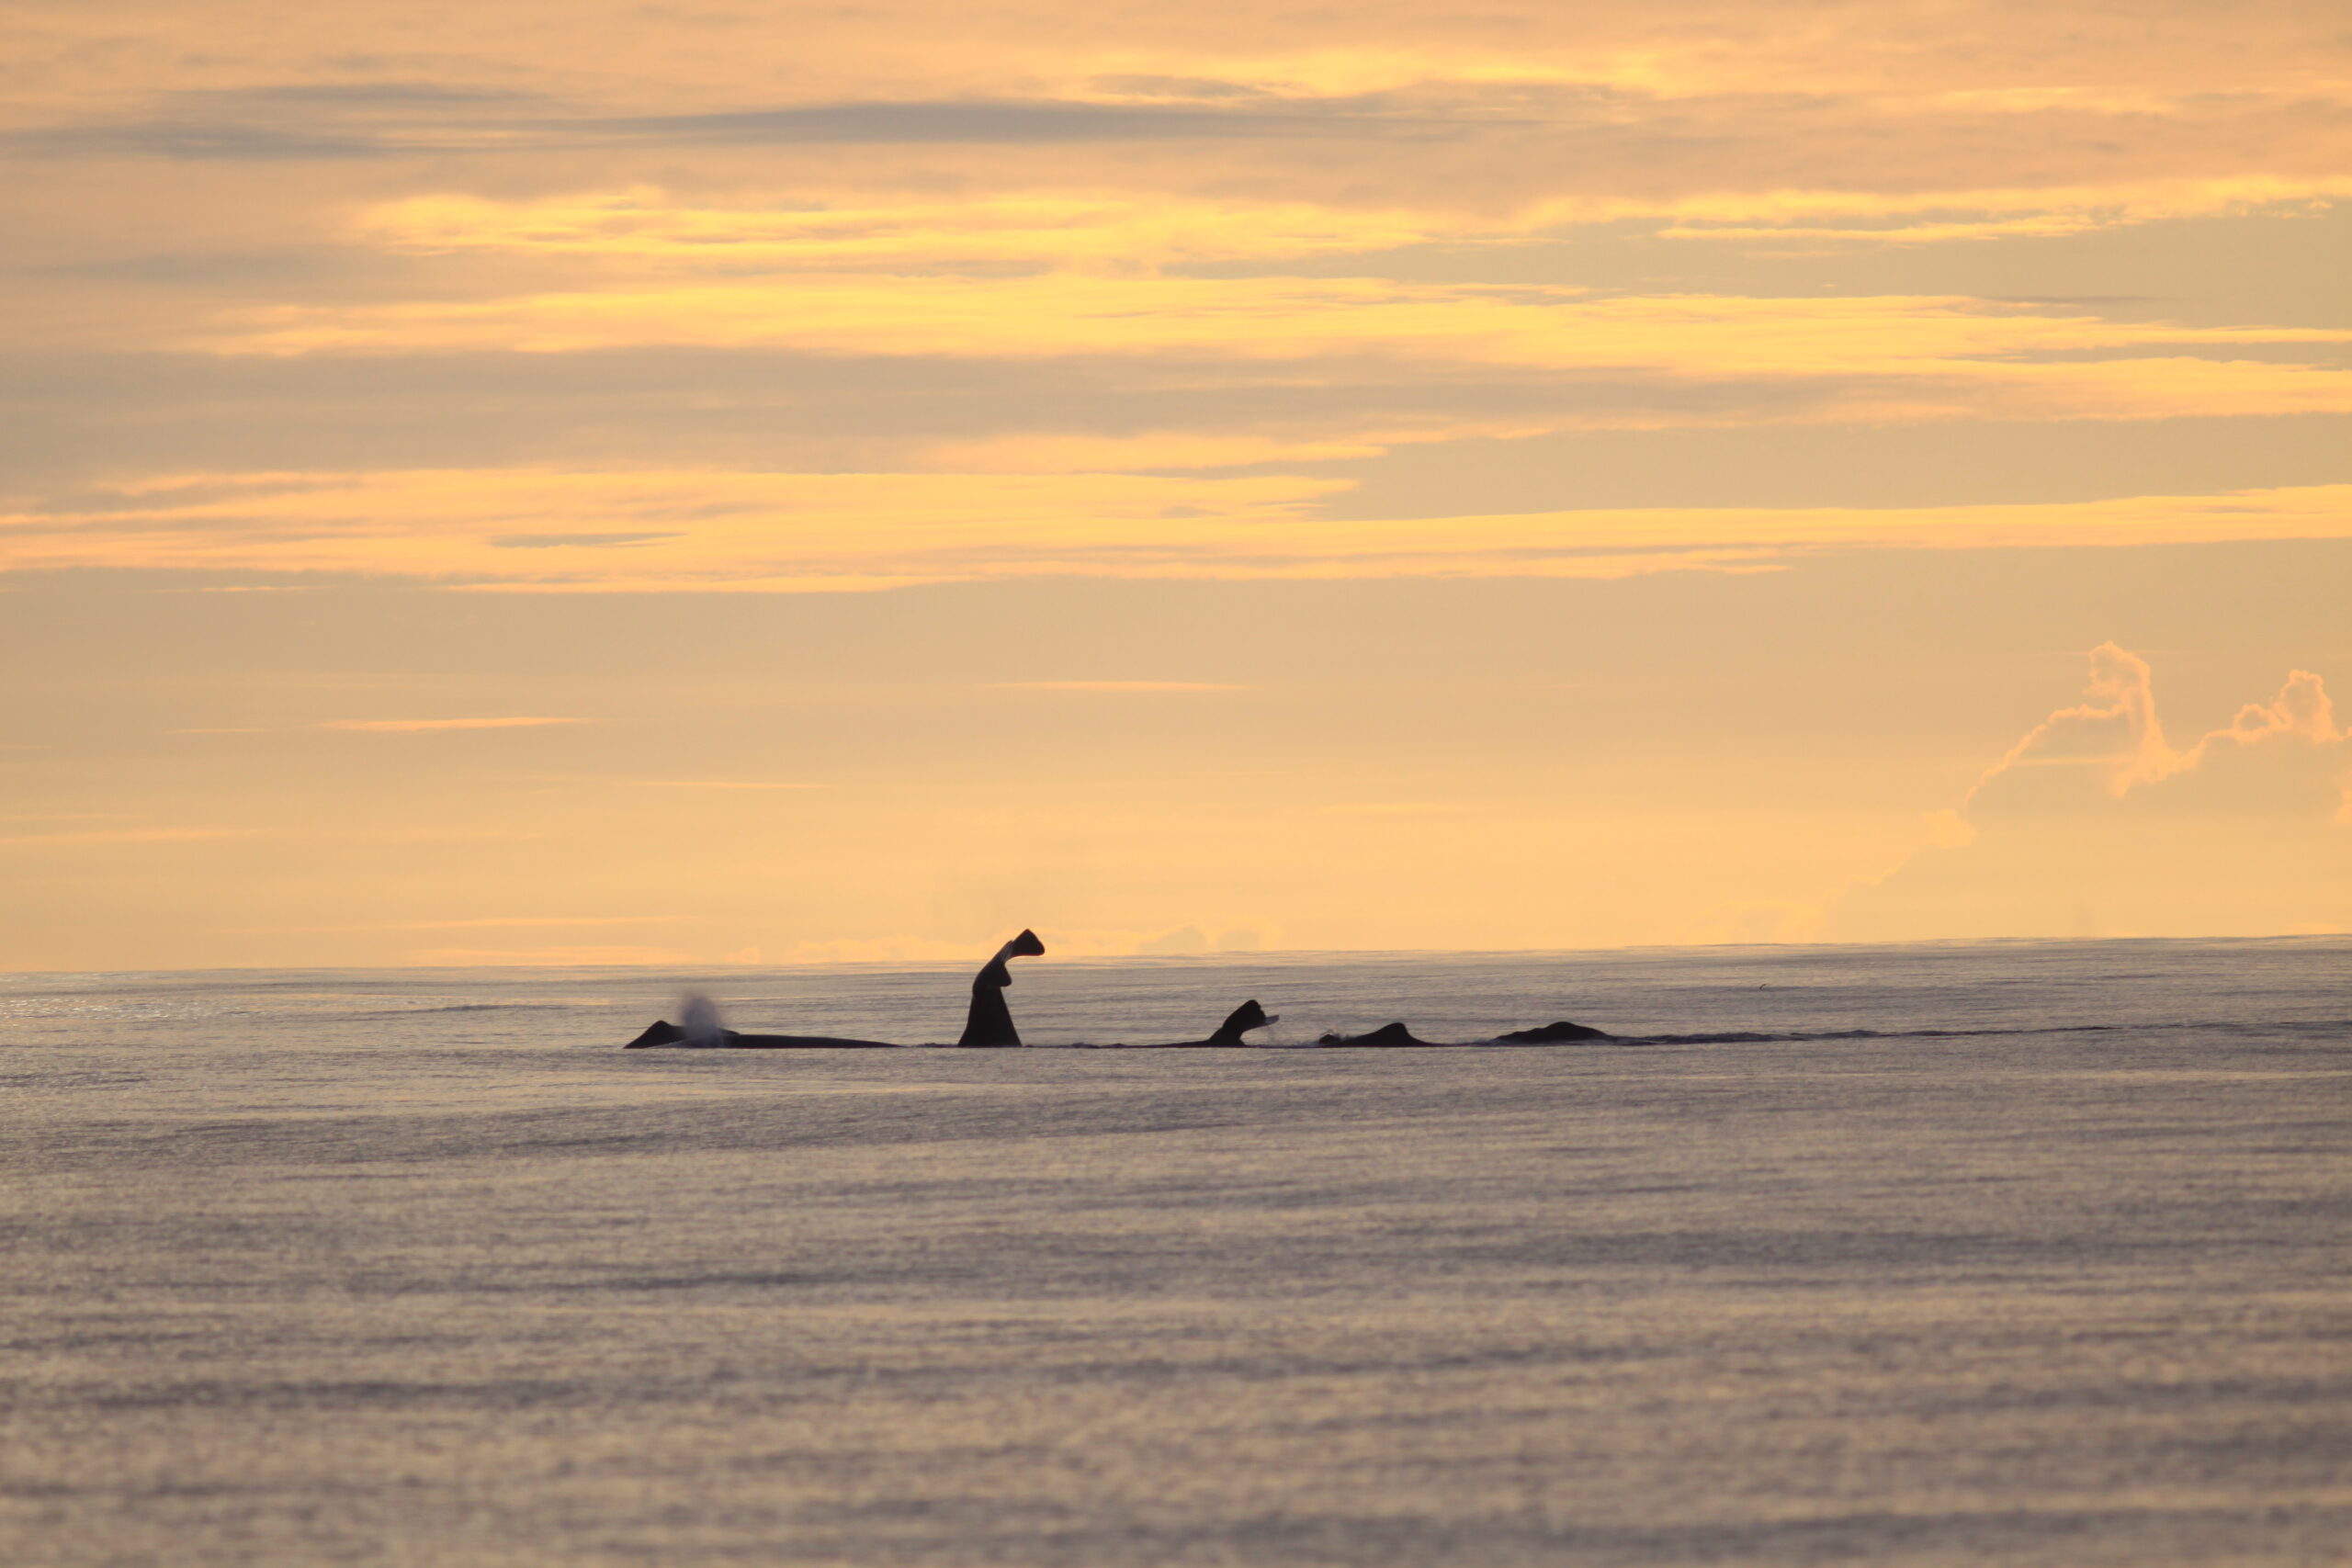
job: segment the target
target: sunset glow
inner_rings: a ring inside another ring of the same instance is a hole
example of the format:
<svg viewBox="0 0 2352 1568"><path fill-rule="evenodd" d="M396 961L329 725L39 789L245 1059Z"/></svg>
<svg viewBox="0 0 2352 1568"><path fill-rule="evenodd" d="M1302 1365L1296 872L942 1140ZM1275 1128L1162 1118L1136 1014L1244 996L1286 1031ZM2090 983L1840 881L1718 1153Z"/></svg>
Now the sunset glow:
<svg viewBox="0 0 2352 1568"><path fill-rule="evenodd" d="M2352 675L2352 34L2326 6L1684 4L1643 7L977 6L266 5L21 6L6 24L7 407L0 533L13 719L0 744L0 860L18 886L6 965L723 961L955 955L1031 924L1069 953L2352 931L2352 753L2330 698Z"/></svg>

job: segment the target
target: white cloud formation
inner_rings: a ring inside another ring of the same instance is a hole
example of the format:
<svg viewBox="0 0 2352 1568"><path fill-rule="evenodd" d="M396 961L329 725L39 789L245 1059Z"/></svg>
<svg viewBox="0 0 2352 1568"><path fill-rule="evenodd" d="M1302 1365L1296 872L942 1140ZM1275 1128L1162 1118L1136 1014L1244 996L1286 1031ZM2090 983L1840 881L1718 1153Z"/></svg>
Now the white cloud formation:
<svg viewBox="0 0 2352 1568"><path fill-rule="evenodd" d="M2352 731L2340 728L2321 675L2297 669L2270 702L2245 705L2229 723L2177 748L2165 736L2147 661L2111 642L2092 650L2086 700L2056 711L2028 733L1976 785L1958 813L1938 813L1933 839L1886 878L1848 890L1829 908L1826 934L1849 941L2031 935L2216 935L2352 930Z"/></svg>

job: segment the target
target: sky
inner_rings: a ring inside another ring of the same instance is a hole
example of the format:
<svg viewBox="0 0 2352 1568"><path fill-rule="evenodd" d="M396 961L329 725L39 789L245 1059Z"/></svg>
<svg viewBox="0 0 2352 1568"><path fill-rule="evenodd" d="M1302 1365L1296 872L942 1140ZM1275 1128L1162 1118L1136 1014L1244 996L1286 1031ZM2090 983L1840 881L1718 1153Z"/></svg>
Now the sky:
<svg viewBox="0 0 2352 1568"><path fill-rule="evenodd" d="M30 0L0 21L0 969L548 963L702 964L965 957L1028 925L1063 954L2352 931L2352 17L2327 3L1428 5L689 4Z"/></svg>

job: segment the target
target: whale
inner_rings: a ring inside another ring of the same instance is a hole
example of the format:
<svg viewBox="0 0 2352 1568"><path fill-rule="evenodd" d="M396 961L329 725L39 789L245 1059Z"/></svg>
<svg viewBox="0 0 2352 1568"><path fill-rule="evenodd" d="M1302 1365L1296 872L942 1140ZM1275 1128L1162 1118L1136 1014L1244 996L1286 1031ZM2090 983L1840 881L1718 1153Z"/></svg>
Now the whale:
<svg viewBox="0 0 2352 1568"><path fill-rule="evenodd" d="M722 1027L714 1003L696 995L688 998L681 1025L659 1019L623 1048L631 1050L660 1047L819 1050L907 1048L889 1042L840 1036L740 1032ZM1001 945L973 977L966 1026L955 1045L963 1048L1018 1048L1023 1044L1002 994L1013 984L1009 964L1014 957L1043 956L1046 949L1033 931L1025 930ZM1616 1041L1617 1037L1588 1026L1563 1021L1473 1042L1432 1042L1419 1039L1400 1021L1360 1035L1325 1034L1315 1043L1320 1047L1431 1048L1454 1045L1534 1044ZM1247 1047L1247 1034L1280 1021L1251 998L1234 1010L1207 1038L1185 1041L1072 1046L1083 1049L1194 1049Z"/></svg>
<svg viewBox="0 0 2352 1568"><path fill-rule="evenodd" d="M1565 1020L1553 1023L1468 1042L1433 1042L1416 1037L1402 1021L1358 1035L1326 1033L1314 1043L1321 1048L1414 1049L1592 1043L1636 1043L1603 1031ZM697 1031L660 1020L623 1047L627 1049L695 1045L739 1049L808 1049L813 1050L940 1048L903 1046L895 1043L847 1037L736 1032L707 1022ZM1199 1040L1099 1044L1081 1043L1065 1048L1140 1050L1250 1048L1247 1034L1280 1021L1252 998L1235 1009L1209 1036ZM997 1048L1020 1044L1016 1032L1009 1042L1002 1036L1012 1028L1009 1017L998 1019L993 1009L982 1017L978 1041L970 1023L956 1045ZM990 985L985 993L1001 1008L1001 986ZM999 965L1007 954L1001 953L989 965Z"/></svg>
<svg viewBox="0 0 2352 1568"><path fill-rule="evenodd" d="M1033 931L1025 929L1005 943L974 977L966 1029L956 1043L965 1047L1018 1047L1023 1044L1002 994L1012 983L1007 961L1015 956L1042 956L1046 950Z"/></svg>
<svg viewBox="0 0 2352 1568"><path fill-rule="evenodd" d="M723 1028L714 1035L697 1039L677 1025L660 1019L622 1048L630 1049L701 1044L718 1047L743 1049L788 1049L899 1048L893 1043L828 1036L747 1033Z"/></svg>
<svg viewBox="0 0 2352 1568"><path fill-rule="evenodd" d="M690 998L684 1026L659 1020L622 1048L636 1049L669 1046L749 1049L899 1049L895 1043L834 1036L744 1032L722 1028L707 998ZM974 977L967 1022L957 1044L966 1047L1017 1047L1023 1044L1001 993L1012 983L1007 961L1017 956L1042 956L1046 950L1034 931L1025 929L1001 947Z"/></svg>
<svg viewBox="0 0 2352 1568"><path fill-rule="evenodd" d="M1617 1040L1604 1032L1564 1020L1550 1024L1469 1042L1430 1042L1416 1037L1403 1021L1394 1021L1365 1033L1351 1036L1331 1032L1319 1037L1316 1044L1325 1047L1391 1048L1456 1048L1464 1046L1508 1044L1541 1044Z"/></svg>
<svg viewBox="0 0 2352 1568"><path fill-rule="evenodd" d="M886 1042L832 1036L752 1033L719 1028L698 1038L690 1030L664 1020L657 1021L623 1048L631 1049L699 1044L737 1049L912 1049ZM1104 1049L1176 1049L1247 1047L1246 1034L1280 1021L1278 1015L1269 1015L1254 998L1240 1004L1206 1039L1102 1046L1083 1045L1072 1048Z"/></svg>
<svg viewBox="0 0 2352 1568"><path fill-rule="evenodd" d="M1244 1037L1250 1032L1279 1021L1279 1015L1268 1015L1256 999L1250 998L1234 1010L1210 1036L1204 1040L1172 1043L1145 1047L1161 1049L1241 1047L1248 1043Z"/></svg>
<svg viewBox="0 0 2352 1568"><path fill-rule="evenodd" d="M1081 1044L1071 1048L1136 1050L1162 1050L1250 1047L1245 1036L1251 1032L1279 1021L1279 1016L1266 1013L1259 1002L1252 998L1234 1010L1209 1037L1199 1040L1132 1043Z"/></svg>

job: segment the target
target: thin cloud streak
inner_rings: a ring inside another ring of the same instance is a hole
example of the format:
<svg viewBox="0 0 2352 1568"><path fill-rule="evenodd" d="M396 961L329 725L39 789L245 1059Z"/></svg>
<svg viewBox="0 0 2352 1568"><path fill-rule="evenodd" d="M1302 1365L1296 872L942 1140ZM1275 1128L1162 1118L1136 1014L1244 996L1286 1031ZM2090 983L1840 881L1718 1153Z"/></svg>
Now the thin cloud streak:
<svg viewBox="0 0 2352 1568"><path fill-rule="evenodd" d="M659 914L604 917L507 917L396 922L224 928L222 934L252 935L423 931L489 929L554 929L616 927L680 923L686 917Z"/></svg>
<svg viewBox="0 0 2352 1568"><path fill-rule="evenodd" d="M628 779L603 781L621 786L729 791L804 791L826 788L823 784L808 783L722 780L667 779Z"/></svg>
<svg viewBox="0 0 2352 1568"><path fill-rule="evenodd" d="M1763 570L1795 553L1838 548L2032 547L2352 537L2352 484L2060 503L1905 508L1626 509L1393 519L1318 516L1315 503L1347 488L1338 480L1114 475L752 475L729 473L548 473L463 470L310 477L302 489L277 476L200 476L184 504L172 485L149 485L114 508L0 516L0 562L19 570L107 568L365 574L453 587L509 592L864 592L923 583L1072 576L1130 578L1624 577L1665 570ZM485 541L521 512L625 524L641 514L695 515L674 538L623 553L596 549L508 552ZM334 720L334 728L390 732L581 724L585 718L520 717Z"/></svg>
<svg viewBox="0 0 2352 1568"><path fill-rule="evenodd" d="M1158 681L1069 680L1065 681L1038 681L992 683L991 689L1053 691L1113 694L1136 693L1197 693L1242 691L1250 688L1238 684L1216 682Z"/></svg>
<svg viewBox="0 0 2352 1568"><path fill-rule="evenodd" d="M504 716L492 717L430 719L347 720L326 721L317 728L334 730L387 733L489 729L577 725L595 722L586 718L549 716Z"/></svg>
<svg viewBox="0 0 2352 1568"><path fill-rule="evenodd" d="M218 828L158 828L149 829L96 829L51 833L0 836L0 846L21 848L69 848L202 842L254 836L259 829Z"/></svg>

